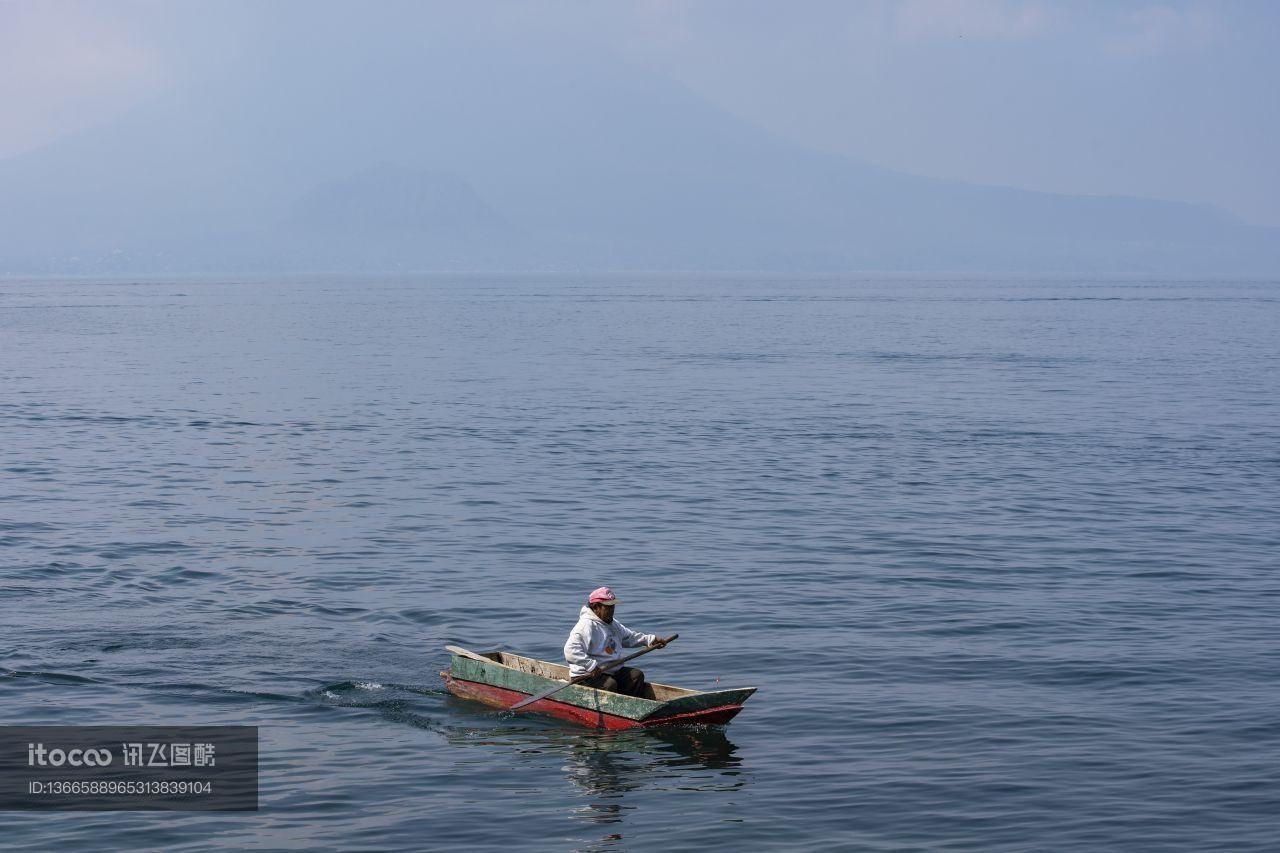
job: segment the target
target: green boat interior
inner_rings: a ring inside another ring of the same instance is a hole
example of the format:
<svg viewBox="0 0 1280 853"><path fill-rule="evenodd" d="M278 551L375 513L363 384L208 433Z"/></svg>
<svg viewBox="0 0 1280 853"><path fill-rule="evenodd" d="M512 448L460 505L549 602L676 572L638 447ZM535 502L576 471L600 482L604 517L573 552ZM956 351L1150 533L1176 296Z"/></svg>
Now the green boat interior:
<svg viewBox="0 0 1280 853"><path fill-rule="evenodd" d="M566 681L570 678L567 666L534 659L502 651L480 652L480 656L498 664L526 673L553 680ZM653 689L656 701L668 701L676 698L693 695L702 692L652 682L648 682Z"/></svg>

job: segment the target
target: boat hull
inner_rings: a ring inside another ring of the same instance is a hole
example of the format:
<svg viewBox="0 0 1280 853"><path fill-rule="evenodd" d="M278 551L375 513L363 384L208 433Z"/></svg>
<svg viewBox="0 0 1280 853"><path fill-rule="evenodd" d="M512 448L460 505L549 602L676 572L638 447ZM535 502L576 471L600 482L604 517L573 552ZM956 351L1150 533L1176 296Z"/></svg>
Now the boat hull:
<svg viewBox="0 0 1280 853"><path fill-rule="evenodd" d="M510 708L553 687L560 688L551 695L525 706L527 710L595 728L613 730L675 726L716 725L726 723L740 712L745 701L755 692L755 688L699 691L650 682L652 698L630 696L565 682L570 674L565 666L503 652L491 652L481 655L452 645L453 658L449 670L441 673L451 694L499 708Z"/></svg>
<svg viewBox="0 0 1280 853"><path fill-rule="evenodd" d="M680 726L715 725L727 723L743 709L741 704L717 706L690 712L637 720L595 709L564 703L549 697L524 706L528 710L594 728L609 730L621 730L662 726ZM444 673L447 687L451 693L462 698L478 701L496 708L508 708L528 698L529 694L497 686L454 678Z"/></svg>

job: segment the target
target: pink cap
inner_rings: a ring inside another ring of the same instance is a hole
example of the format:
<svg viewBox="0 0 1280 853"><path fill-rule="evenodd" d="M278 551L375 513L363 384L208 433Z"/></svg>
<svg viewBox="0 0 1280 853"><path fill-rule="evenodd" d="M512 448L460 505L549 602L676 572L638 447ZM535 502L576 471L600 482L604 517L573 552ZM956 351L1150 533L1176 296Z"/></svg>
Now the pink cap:
<svg viewBox="0 0 1280 853"><path fill-rule="evenodd" d="M610 588L606 586L602 586L592 591L589 596L589 604L598 604L615 605L619 603Z"/></svg>

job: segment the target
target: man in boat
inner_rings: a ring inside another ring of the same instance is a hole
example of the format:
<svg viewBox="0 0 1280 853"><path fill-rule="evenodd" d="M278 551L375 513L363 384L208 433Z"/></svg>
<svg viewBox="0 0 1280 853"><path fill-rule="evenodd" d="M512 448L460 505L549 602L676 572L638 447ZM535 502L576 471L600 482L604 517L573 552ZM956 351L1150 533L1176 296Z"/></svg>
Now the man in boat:
<svg viewBox="0 0 1280 853"><path fill-rule="evenodd" d="M667 643L655 635L635 632L614 620L615 607L619 602L609 587L605 586L591 592L586 605L582 607L578 621L570 633L564 648L564 655L573 678L590 673L595 675L579 683L590 687L637 697L654 698L652 689L645 681L644 673L636 667L618 666L613 663L625 656L624 649L648 646L661 649Z"/></svg>

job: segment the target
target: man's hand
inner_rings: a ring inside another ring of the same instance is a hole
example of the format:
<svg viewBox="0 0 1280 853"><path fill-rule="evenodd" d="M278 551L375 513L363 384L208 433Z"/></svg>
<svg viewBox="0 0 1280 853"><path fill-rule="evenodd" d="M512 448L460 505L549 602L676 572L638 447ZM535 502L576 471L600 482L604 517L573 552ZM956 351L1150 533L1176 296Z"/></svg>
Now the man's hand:
<svg viewBox="0 0 1280 853"><path fill-rule="evenodd" d="M667 640L659 638L649 645L651 649L659 649L664 648L667 644Z"/></svg>

